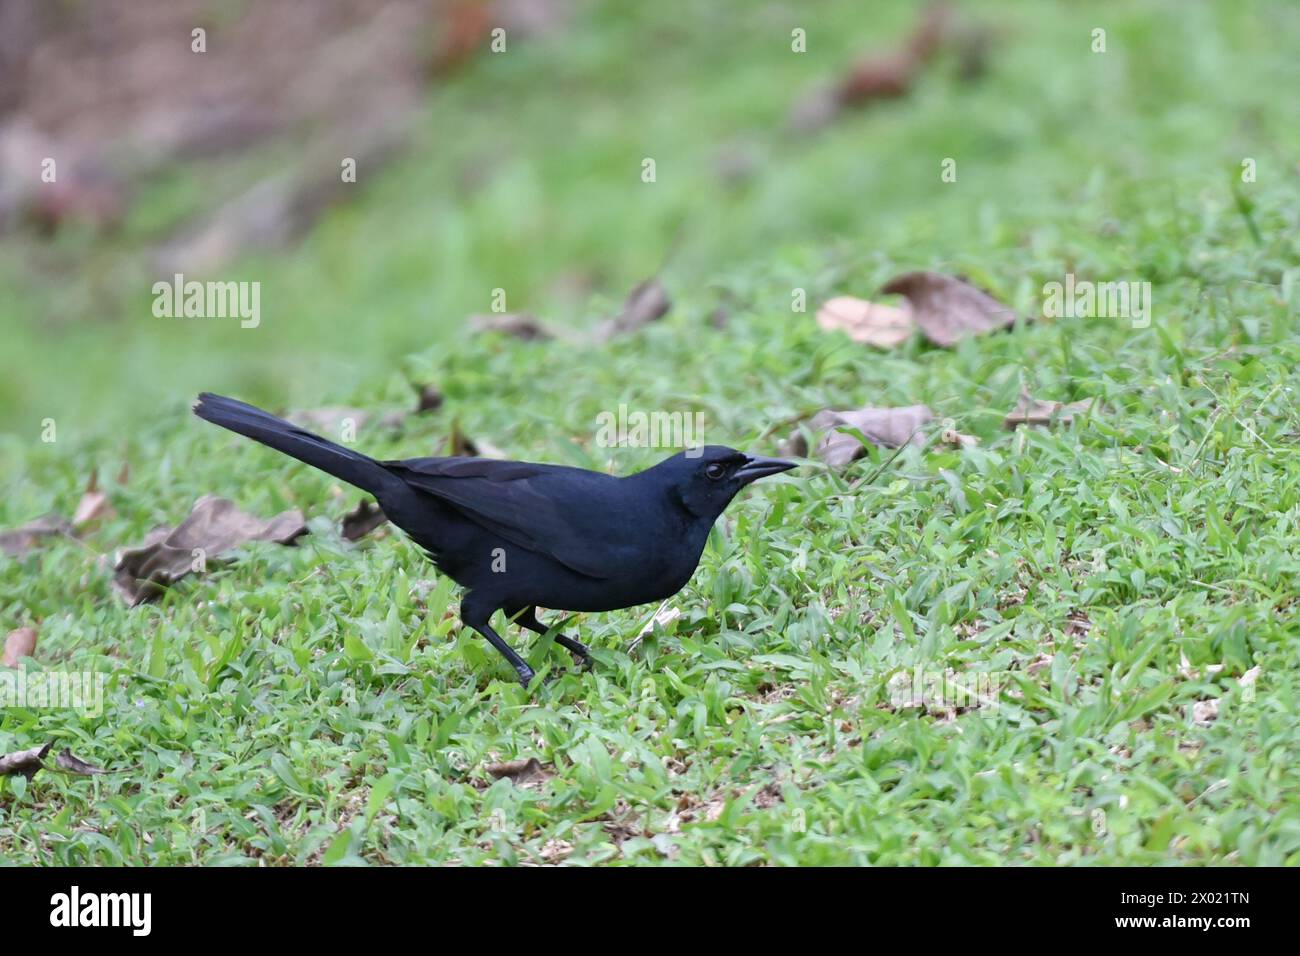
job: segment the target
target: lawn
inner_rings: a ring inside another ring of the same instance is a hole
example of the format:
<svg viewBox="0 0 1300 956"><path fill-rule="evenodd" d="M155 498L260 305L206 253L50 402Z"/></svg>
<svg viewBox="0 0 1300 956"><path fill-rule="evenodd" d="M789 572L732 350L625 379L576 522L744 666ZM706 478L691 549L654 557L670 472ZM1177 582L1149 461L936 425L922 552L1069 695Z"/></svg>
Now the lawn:
<svg viewBox="0 0 1300 956"><path fill-rule="evenodd" d="M1300 383L1300 104L1300 9L1288 3L972 3L996 33L985 77L967 84L945 54L906 97L853 113L814 137L784 129L792 101L909 29L913 4L812 3L592 5L564 33L480 58L431 95L414 148L291 250L243 260L231 276L262 282L262 325L153 318L143 250L202 201L218 161L181 165L138 197L120 236L0 240L5 375L0 392L0 530L74 506L95 469L115 511L88 531L0 561L0 627L40 629L31 668L107 674L103 713L0 708L0 754L54 741L110 774L0 776L0 859L29 864L561 863L578 864L1283 864L1300 862L1300 417L1294 395ZM600 413L629 409L702 412L706 441L769 454L817 409L924 404L978 445L876 450L840 470L817 461L749 488L719 522L694 579L670 604L681 617L635 642L656 607L574 617L564 625L596 655L587 673L549 640L509 636L550 679L526 693L501 658L455 619L456 590L397 532L343 541L337 522L362 496L328 477L194 419L187 406L205 388L278 409L344 404L379 412L409 407L412 383L436 383L445 404L397 428L363 426L356 447L382 458L434 454L454 429L514 457L630 473L670 452L596 445ZM1033 321L942 349L914 339L882 352L817 327L816 305L835 294L873 298L891 277L916 268L967 276ZM112 552L182 518L203 494L221 494L257 516L302 508L312 532L295 547L252 545L131 609L111 589ZM1043 318L1044 285L1067 275L1152 284L1150 325L1119 318ZM674 302L669 315L639 332L596 345L581 336L657 269ZM534 343L464 333L465 316L489 311L494 288L574 339ZM1073 426L1004 429L1022 387L1047 400L1096 402ZM971 706L941 707L898 690L939 677L996 688ZM489 765L537 758L530 779L493 779ZM740 181L719 178L720 155L750 167ZM808 53L790 51L792 28L807 29Z"/></svg>

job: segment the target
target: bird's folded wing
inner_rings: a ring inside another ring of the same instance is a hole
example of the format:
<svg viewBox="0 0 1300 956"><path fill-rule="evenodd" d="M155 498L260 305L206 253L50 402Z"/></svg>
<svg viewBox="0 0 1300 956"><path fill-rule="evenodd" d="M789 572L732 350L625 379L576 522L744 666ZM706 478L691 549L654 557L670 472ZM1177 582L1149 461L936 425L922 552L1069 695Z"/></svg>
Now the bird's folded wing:
<svg viewBox="0 0 1300 956"><path fill-rule="evenodd" d="M528 463L466 458L443 459L439 458L383 463L414 488L439 498L485 529L518 546L548 556L579 574L598 579L609 578L619 549L609 540L607 528L602 531L598 518L586 506L589 500L560 476L584 475L580 470Z"/></svg>

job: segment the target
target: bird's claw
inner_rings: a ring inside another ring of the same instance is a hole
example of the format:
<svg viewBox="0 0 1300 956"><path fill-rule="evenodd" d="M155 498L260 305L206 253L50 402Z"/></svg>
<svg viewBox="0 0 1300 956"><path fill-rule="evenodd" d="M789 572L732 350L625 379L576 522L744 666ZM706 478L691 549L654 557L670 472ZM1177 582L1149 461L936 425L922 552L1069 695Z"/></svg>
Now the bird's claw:
<svg viewBox="0 0 1300 956"><path fill-rule="evenodd" d="M537 672L530 669L526 671L518 671L518 676L522 686L527 692L537 677ZM547 670L543 672L541 681L538 686L546 686L555 682L561 676L560 672L552 670Z"/></svg>
<svg viewBox="0 0 1300 956"><path fill-rule="evenodd" d="M556 642L569 651L576 664L583 670L591 670L594 663L588 647L575 639L561 636L556 638Z"/></svg>

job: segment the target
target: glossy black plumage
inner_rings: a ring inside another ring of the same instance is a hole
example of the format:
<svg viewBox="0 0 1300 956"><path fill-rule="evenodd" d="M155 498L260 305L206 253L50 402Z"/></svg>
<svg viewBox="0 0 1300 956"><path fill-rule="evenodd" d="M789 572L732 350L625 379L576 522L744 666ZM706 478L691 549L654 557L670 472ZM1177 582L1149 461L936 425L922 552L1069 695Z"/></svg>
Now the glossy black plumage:
<svg viewBox="0 0 1300 956"><path fill-rule="evenodd" d="M489 625L490 616L500 608L528 629L545 632L534 613L537 607L569 611L603 611L663 600L684 587L696 568L712 524L742 487L755 479L794 467L791 463L752 456L717 445L675 455L640 473L622 478L566 466L474 458L423 458L381 462L317 436L245 403L204 392L194 410L198 416L317 467L374 495L387 517L430 555L437 567L466 589L461 605L462 620L487 639L509 660L526 687L534 672ZM575 640L557 636L557 642L585 659L587 649Z"/></svg>

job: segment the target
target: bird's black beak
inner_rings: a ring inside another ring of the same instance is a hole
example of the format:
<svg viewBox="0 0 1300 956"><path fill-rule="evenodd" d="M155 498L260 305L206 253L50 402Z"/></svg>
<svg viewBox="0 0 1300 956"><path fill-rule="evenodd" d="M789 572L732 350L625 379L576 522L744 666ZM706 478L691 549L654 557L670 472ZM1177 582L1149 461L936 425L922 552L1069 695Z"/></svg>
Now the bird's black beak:
<svg viewBox="0 0 1300 956"><path fill-rule="evenodd" d="M749 483L758 479L785 471L796 467L796 463L778 459L759 456L747 456L747 461L736 473L736 477L743 483Z"/></svg>

